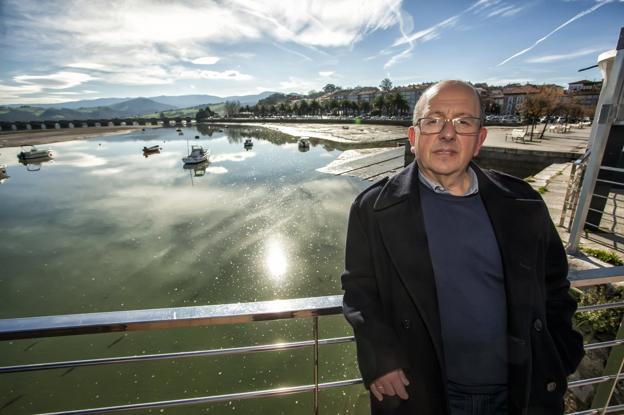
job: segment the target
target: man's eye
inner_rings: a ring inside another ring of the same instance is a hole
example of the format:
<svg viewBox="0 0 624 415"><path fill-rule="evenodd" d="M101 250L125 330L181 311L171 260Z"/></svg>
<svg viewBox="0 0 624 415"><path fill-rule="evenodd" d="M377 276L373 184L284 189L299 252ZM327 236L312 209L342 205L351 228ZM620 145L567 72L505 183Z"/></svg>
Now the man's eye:
<svg viewBox="0 0 624 415"><path fill-rule="evenodd" d="M426 119L423 120L423 121L425 125L436 125L440 122L439 121L438 119L428 118Z"/></svg>

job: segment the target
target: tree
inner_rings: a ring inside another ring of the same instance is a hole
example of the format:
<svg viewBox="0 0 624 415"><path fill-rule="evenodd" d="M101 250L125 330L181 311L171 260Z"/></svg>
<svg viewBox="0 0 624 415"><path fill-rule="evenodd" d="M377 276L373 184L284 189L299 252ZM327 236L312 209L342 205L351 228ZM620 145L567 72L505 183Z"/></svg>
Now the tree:
<svg viewBox="0 0 624 415"><path fill-rule="evenodd" d="M384 78L379 85L381 90L385 92L389 92L392 88L393 85L390 79L388 78Z"/></svg>
<svg viewBox="0 0 624 415"><path fill-rule="evenodd" d="M227 117L231 117L235 115L239 112L240 108L240 102L238 101L226 101L224 105L225 115Z"/></svg>
<svg viewBox="0 0 624 415"><path fill-rule="evenodd" d="M323 87L323 91L326 93L329 93L334 92L340 89L341 88L336 86L336 85L329 83L331 84L327 84Z"/></svg>
<svg viewBox="0 0 624 415"><path fill-rule="evenodd" d="M306 100L301 100L299 106L300 115L308 115L310 111L310 106Z"/></svg>
<svg viewBox="0 0 624 415"><path fill-rule="evenodd" d="M315 98L310 104L310 113L313 115L319 115L321 108L320 104L319 103Z"/></svg>
<svg viewBox="0 0 624 415"><path fill-rule="evenodd" d="M384 113L384 110L386 110L386 101L383 94L378 94L380 95L375 96L372 106L376 109L381 113Z"/></svg>
<svg viewBox="0 0 624 415"><path fill-rule="evenodd" d="M371 110L371 106L369 102L364 100L362 101L360 101L358 106L359 108L360 113L364 115L364 114L368 114Z"/></svg>

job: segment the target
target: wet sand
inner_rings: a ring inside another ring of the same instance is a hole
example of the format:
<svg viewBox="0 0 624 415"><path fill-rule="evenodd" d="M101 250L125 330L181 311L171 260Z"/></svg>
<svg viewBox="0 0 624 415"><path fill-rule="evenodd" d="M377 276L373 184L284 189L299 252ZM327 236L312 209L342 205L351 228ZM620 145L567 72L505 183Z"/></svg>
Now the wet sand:
<svg viewBox="0 0 624 415"><path fill-rule="evenodd" d="M245 123L240 125L252 125L274 130L297 137L307 137L348 144L366 144L399 140L407 138L407 127L402 126L363 124L336 124L314 123L300 123L294 124L290 123ZM228 125L239 125L238 123L231 123Z"/></svg>
<svg viewBox="0 0 624 415"><path fill-rule="evenodd" d="M81 140L104 136L119 135L126 134L144 128L159 128L156 126L117 126L107 127L96 127L55 129L0 132L0 148L7 147L15 147L25 145L37 145L77 140Z"/></svg>

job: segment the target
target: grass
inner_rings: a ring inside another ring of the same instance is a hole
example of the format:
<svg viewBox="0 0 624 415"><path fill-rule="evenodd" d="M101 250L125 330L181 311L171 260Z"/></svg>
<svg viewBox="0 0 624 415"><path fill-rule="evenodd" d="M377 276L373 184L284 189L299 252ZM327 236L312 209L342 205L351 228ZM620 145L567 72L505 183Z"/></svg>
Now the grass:
<svg viewBox="0 0 624 415"><path fill-rule="evenodd" d="M588 255L615 266L619 266L624 265L624 261L616 254L610 251L599 249L581 247L580 251Z"/></svg>

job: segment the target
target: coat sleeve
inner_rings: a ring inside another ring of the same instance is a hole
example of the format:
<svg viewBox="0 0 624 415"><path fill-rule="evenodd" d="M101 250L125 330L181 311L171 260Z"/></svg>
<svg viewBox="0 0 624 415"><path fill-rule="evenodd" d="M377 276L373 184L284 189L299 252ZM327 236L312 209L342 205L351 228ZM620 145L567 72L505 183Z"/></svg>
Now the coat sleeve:
<svg viewBox="0 0 624 415"><path fill-rule="evenodd" d="M546 315L548 328L557 349L567 375L571 374L575 371L584 355L583 340L582 335L572 328L572 318L577 308L576 302L569 293L570 284L567 278L568 265L567 259L563 245L549 215L547 215L547 226L549 230L545 263L546 291Z"/></svg>
<svg viewBox="0 0 624 415"><path fill-rule="evenodd" d="M343 312L347 320L353 328L356 342L359 367L364 381L364 385L368 388L371 382L383 375L394 370L407 367L408 363L405 353L399 343L396 333L384 314L377 283L370 239L360 217L359 207L357 201L352 206L349 218L346 247L345 270L342 276L342 287L344 291L343 304Z"/></svg>

